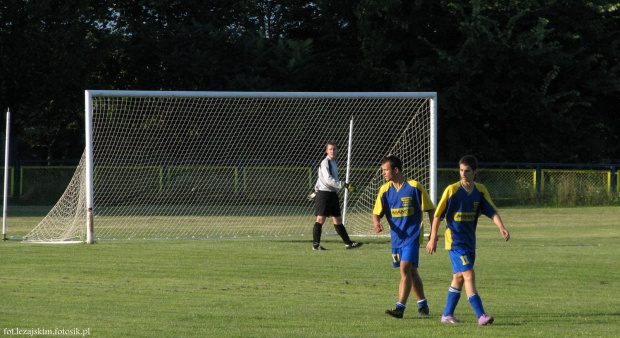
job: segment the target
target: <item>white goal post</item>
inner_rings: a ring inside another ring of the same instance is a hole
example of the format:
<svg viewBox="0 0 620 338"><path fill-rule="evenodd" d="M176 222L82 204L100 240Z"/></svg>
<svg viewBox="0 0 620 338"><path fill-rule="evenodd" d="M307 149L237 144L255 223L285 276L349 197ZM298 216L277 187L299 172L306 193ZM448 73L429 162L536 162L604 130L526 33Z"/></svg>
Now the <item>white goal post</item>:
<svg viewBox="0 0 620 338"><path fill-rule="evenodd" d="M86 90L85 95L86 148L75 174L65 192L49 213L23 240L33 242L52 242L109 240L258 237L265 236L311 236L315 210L305 197L313 190L318 165L325 156L325 144L330 140L340 147L339 163L341 180L345 180L345 168L350 181L358 189L346 197L346 226L350 235L373 235L371 214L379 187L383 182L379 161L390 153L403 159L405 175L422 183L429 190L433 203L437 201L437 93L393 92L212 92Z"/></svg>

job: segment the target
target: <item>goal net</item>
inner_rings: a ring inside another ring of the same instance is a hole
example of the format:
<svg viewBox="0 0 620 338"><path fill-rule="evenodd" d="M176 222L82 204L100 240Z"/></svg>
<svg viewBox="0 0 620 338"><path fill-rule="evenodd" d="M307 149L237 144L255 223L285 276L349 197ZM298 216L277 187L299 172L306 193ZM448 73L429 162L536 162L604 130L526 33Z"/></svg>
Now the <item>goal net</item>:
<svg viewBox="0 0 620 338"><path fill-rule="evenodd" d="M350 181L358 190L347 194L346 226L350 235L373 235L371 214L379 187L384 182L380 169L380 159L391 153L403 159L405 176L422 182L436 202L436 122L435 93L281 93L215 92L86 91L86 150L66 191L49 213L26 237L25 241L85 241L123 239L221 238L275 236L311 236L315 218L313 204L305 199L314 188L318 165L325 156L325 145L330 140L339 146L340 179L344 180L348 166ZM324 226L325 232L334 232L330 226Z"/></svg>

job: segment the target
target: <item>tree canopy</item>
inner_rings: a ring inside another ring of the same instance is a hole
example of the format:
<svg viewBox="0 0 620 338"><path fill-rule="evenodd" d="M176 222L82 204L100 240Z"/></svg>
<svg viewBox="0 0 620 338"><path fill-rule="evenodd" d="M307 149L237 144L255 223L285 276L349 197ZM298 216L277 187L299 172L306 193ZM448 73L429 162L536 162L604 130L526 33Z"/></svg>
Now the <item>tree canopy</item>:
<svg viewBox="0 0 620 338"><path fill-rule="evenodd" d="M438 92L440 161L454 161L464 154L474 154L482 161L590 163L620 163L620 117L616 108L620 100L620 2L600 0L572 1L500 0L496 1L396 0L206 0L129 0L125 1L69 0L58 2L26 0L4 0L0 5L0 109L10 108L13 115L14 159L58 159L79 157L83 150L84 89L256 91L395 91ZM391 121L381 121L388 128Z"/></svg>

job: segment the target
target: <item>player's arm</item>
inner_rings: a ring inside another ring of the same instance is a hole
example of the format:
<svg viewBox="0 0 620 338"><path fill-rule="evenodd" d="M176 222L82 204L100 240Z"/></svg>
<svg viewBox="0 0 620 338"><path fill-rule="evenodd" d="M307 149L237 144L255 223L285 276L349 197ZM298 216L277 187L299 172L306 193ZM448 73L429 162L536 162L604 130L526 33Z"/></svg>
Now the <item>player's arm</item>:
<svg viewBox="0 0 620 338"><path fill-rule="evenodd" d="M432 224L430 232L429 241L426 246L428 254L432 254L436 251L438 239L438 230L441 222L441 218L439 217L431 217L432 221Z"/></svg>
<svg viewBox="0 0 620 338"><path fill-rule="evenodd" d="M492 201L487 189L482 185L478 185L479 189L483 192L483 198L481 202L482 204L482 212L488 217L492 219L495 224L499 229L505 241L507 241L510 239L510 235L508 231L505 227L498 212L496 207Z"/></svg>
<svg viewBox="0 0 620 338"><path fill-rule="evenodd" d="M498 212L496 207L493 202L487 189L484 186L480 185L478 186L483 193L483 198L481 202L482 204L482 212L488 217L492 219L495 224L499 229L505 241L507 241L510 239L510 235L508 231L505 227Z"/></svg>
<svg viewBox="0 0 620 338"><path fill-rule="evenodd" d="M430 209L432 210L427 210L428 215L431 228L432 230L432 225L434 221L434 217L435 209ZM434 240L437 241L437 240L438 239ZM429 240L430 242L430 237Z"/></svg>
<svg viewBox="0 0 620 338"><path fill-rule="evenodd" d="M384 230L384 229L380 222L381 217L384 213L383 203L382 201L383 187L381 187L377 197L375 203L373 210L372 217L374 227L374 231L375 233L379 233Z"/></svg>
<svg viewBox="0 0 620 338"><path fill-rule="evenodd" d="M505 241L509 241L510 237L510 235L508 231L505 227L498 213L494 213L496 214L492 217L492 219L495 224L499 229Z"/></svg>
<svg viewBox="0 0 620 338"><path fill-rule="evenodd" d="M375 233L379 233L384 230L383 226L380 223L380 215L377 215L373 214L372 217L373 218L374 230Z"/></svg>
<svg viewBox="0 0 620 338"><path fill-rule="evenodd" d="M432 210L427 210L428 215L430 224L431 224L431 228L432 230L432 225L434 222L435 217L434 217L436 209L430 209Z"/></svg>
<svg viewBox="0 0 620 338"><path fill-rule="evenodd" d="M450 186L445 189L440 200L435 209L434 217L432 219L431 231L430 232L429 241L427 244L427 253L432 254L436 251L438 239L438 233L439 227L441 223L442 217L446 217L447 202L453 192L452 191Z"/></svg>

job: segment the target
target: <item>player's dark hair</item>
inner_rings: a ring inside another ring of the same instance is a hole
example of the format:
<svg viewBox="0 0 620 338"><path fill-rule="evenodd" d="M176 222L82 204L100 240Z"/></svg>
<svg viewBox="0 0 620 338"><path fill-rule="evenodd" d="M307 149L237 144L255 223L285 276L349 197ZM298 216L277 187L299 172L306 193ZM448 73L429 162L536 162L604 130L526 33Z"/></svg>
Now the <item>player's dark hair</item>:
<svg viewBox="0 0 620 338"><path fill-rule="evenodd" d="M466 155L462 157L459 162L459 165L462 164L469 166L472 170L472 171L476 171L478 168L478 161L475 156L471 155Z"/></svg>
<svg viewBox="0 0 620 338"><path fill-rule="evenodd" d="M326 143L325 149L329 148L327 147L331 145L337 148L337 146L334 142L330 141Z"/></svg>
<svg viewBox="0 0 620 338"><path fill-rule="evenodd" d="M403 171L402 166L402 161L397 157L393 155L388 155L382 159L381 164L383 164L389 162L392 169L397 168L398 168L401 173Z"/></svg>

